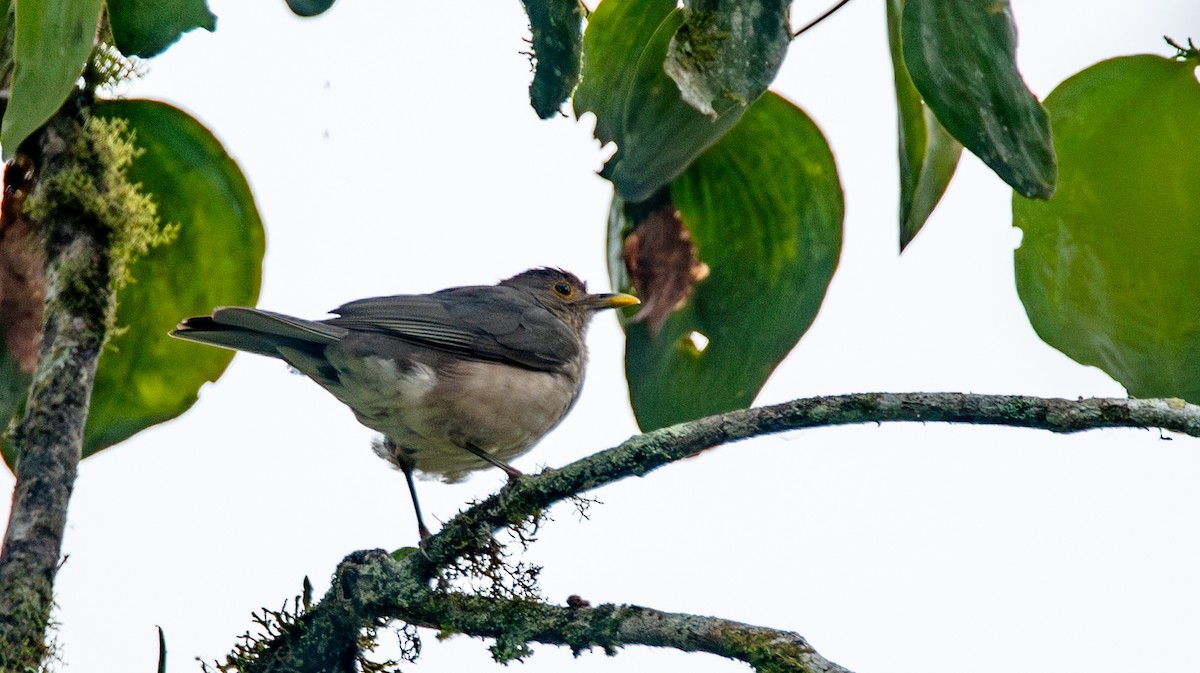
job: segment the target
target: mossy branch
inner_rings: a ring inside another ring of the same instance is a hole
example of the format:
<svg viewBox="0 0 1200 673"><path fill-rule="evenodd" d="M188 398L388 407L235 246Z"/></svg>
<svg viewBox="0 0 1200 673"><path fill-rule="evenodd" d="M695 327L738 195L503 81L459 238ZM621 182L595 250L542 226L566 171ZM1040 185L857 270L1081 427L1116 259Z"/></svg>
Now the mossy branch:
<svg viewBox="0 0 1200 673"><path fill-rule="evenodd" d="M901 422L943 422L1021 427L1068 433L1105 428L1158 428L1200 437L1200 407L1175 399L1052 399L1022 396L945 393L873 393L801 399L773 406L731 412L635 436L620 445L558 469L523 478L456 516L428 540L422 553L413 553L397 563L380 550L351 553L340 565L328 595L299 619L300 627L266 641L253 662L243 662L240 671L276 671L301 660L305 671L338 670L336 662L352 659L358 630L393 619L441 630L497 639L492 653L501 661L525 655L529 641L565 645L577 651L597 646L611 653L621 646L637 644L707 652L746 661L760 671L818 672L846 670L822 657L798 634L708 617L671 614L633 606L552 605L536 600L506 600L432 589L434 579L441 570L482 545L497 529L524 521L554 503L629 476L640 476L663 465L733 441L791 430L862 423Z"/></svg>
<svg viewBox="0 0 1200 673"><path fill-rule="evenodd" d="M124 176L134 151L121 125L89 118L83 100L71 101L22 147L34 152L35 184L25 203L25 213L45 248L45 292L40 347L24 413L4 439L16 457L13 504L0 555L0 671L39 671L47 653L46 638L70 495L73 489L97 362L113 325L116 288L125 280L127 260L167 237L158 226L153 207Z"/></svg>
<svg viewBox="0 0 1200 673"><path fill-rule="evenodd" d="M529 655L528 642L568 646L576 653L597 647L611 655L627 644L666 647L688 652L705 652L743 661L766 673L849 673L845 669L821 657L801 635L712 617L663 612L638 606L592 605L577 599L565 607L532 600L506 600L433 590L415 577L411 565L396 562L383 550L353 552L339 565L333 585L320 604L297 619L294 625L261 649L253 660L242 660L236 668L242 673L276 671L353 671L357 630L353 624L370 627L393 617L448 633L461 633L496 639L492 651L497 661L506 662Z"/></svg>
<svg viewBox="0 0 1200 673"><path fill-rule="evenodd" d="M519 480L450 520L427 544L423 567L427 577L492 531L531 516L554 503L629 476L641 476L667 464L731 442L798 429L868 423L899 422L933 422L1020 427L1067 433L1106 428L1158 428L1200 437L1200 407L1177 399L1059 399L1024 396L950 393L865 393L800 399L776 405L736 411L681 424L635 436L614 447L565 466Z"/></svg>

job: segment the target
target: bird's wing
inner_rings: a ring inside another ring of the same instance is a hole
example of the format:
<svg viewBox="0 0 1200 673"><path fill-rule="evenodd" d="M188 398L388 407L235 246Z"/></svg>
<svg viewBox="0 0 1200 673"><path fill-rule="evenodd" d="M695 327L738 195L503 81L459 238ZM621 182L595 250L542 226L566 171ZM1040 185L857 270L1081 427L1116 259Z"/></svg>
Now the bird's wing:
<svg viewBox="0 0 1200 673"><path fill-rule="evenodd" d="M323 322L331 326L386 334L410 342L482 360L506 362L540 370L553 370L575 359L580 351L577 338L565 324L522 291L500 286L473 286L452 289L428 295L403 295L365 299L349 303L334 310L340 316Z"/></svg>

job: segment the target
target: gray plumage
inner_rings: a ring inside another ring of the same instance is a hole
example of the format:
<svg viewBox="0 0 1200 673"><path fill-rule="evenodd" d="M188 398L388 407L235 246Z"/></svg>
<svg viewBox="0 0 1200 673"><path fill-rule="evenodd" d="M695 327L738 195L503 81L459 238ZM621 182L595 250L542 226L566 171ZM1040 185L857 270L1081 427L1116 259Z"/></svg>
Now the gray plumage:
<svg viewBox="0 0 1200 673"><path fill-rule="evenodd" d="M334 310L338 317L311 321L253 308L235 307L218 308L209 316L185 319L171 335L177 338L279 358L315 381L352 409L361 423L384 434L386 440L377 451L405 472L411 490L413 468L455 482L471 471L497 465L513 477L520 474L506 463L529 450L566 415L578 396L586 365L585 329L596 310L635 304L638 300L623 294L588 294L582 281L566 271L545 268L530 270L494 285L453 288L425 295L400 295L352 301ZM413 491L422 536L427 535Z"/></svg>

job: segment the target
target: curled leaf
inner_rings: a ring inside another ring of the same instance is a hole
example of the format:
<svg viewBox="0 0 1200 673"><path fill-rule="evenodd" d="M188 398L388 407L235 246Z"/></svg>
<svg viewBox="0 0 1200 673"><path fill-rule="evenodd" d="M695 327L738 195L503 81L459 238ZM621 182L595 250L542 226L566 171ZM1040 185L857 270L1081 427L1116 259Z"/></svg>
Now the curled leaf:
<svg viewBox="0 0 1200 673"><path fill-rule="evenodd" d="M901 252L911 242L932 213L945 191L956 169L963 146L948 133L925 103L913 83L903 59L900 30L900 20L903 0L888 0L887 15L889 44L893 67L898 119L900 193L899 222Z"/></svg>
<svg viewBox="0 0 1200 673"><path fill-rule="evenodd" d="M591 15L584 36L584 73L573 98L576 116L590 111L596 115L596 137L603 142L616 142L617 150L600 174L613 182L620 196L631 203L646 200L685 170L691 162L734 126L746 108L734 106L714 120L683 100L678 87L663 69L669 45L684 19L673 0L604 0Z"/></svg>
<svg viewBox="0 0 1200 673"><path fill-rule="evenodd" d="M663 69L678 86L683 100L700 112L715 119L737 107L744 108L759 97L775 77L784 59L790 39L787 0L757 0L746 2L723 0L693 0L685 3L682 23L671 39Z"/></svg>
<svg viewBox="0 0 1200 673"><path fill-rule="evenodd" d="M976 155L1016 191L1028 197L1047 199L1055 190L1056 162L1047 113L1021 78L1015 59L1017 32L1008 0L905 0L901 24L903 58L915 86L947 131Z"/></svg>

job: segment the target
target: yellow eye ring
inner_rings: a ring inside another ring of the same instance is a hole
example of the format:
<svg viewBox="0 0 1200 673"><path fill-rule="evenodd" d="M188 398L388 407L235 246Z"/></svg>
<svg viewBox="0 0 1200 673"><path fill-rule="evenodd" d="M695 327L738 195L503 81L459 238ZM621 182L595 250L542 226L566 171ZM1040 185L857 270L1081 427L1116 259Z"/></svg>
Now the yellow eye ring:
<svg viewBox="0 0 1200 673"><path fill-rule="evenodd" d="M569 283L560 281L560 282L554 284L552 290L561 297L568 298L573 294L573 287Z"/></svg>

